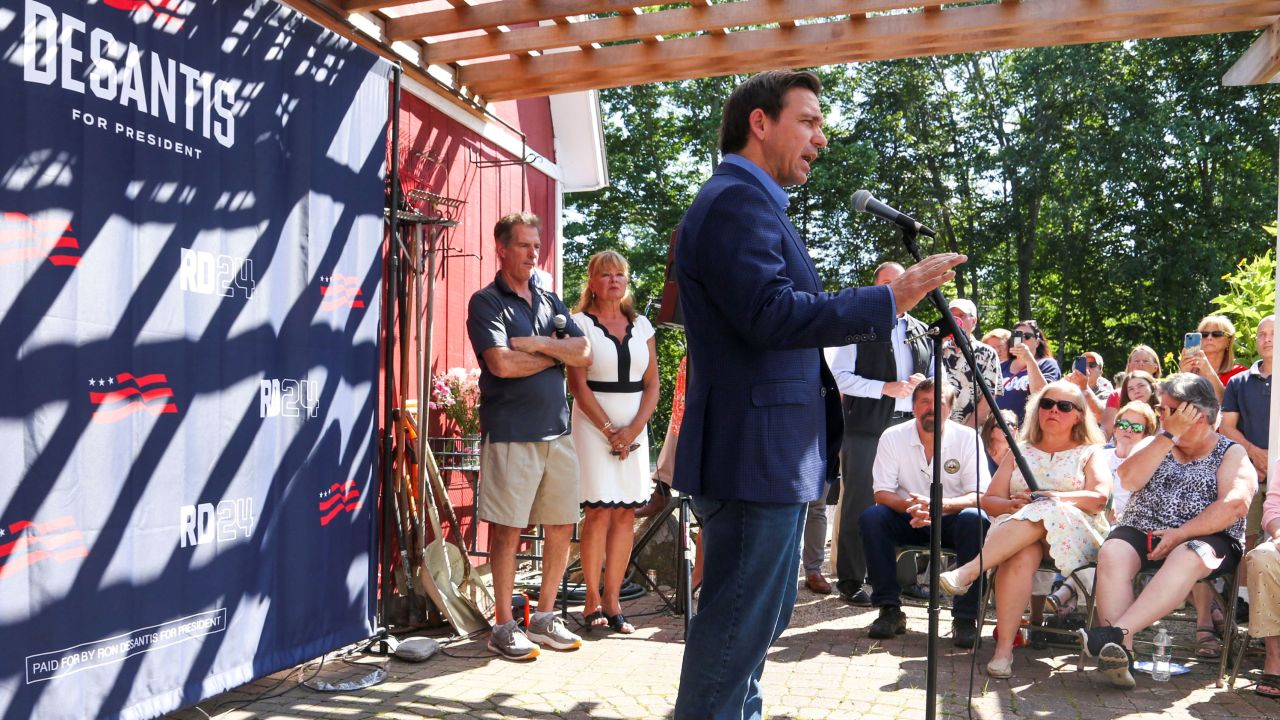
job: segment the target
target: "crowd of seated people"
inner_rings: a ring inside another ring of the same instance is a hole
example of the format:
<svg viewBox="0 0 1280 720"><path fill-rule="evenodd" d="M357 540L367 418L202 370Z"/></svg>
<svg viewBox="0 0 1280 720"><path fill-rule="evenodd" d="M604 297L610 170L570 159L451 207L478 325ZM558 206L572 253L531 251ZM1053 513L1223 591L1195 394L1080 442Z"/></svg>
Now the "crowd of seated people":
<svg viewBox="0 0 1280 720"><path fill-rule="evenodd" d="M1158 353L1148 345L1135 345L1113 384L1103 378L1103 358L1095 352L1082 353L1073 364L1059 364L1042 329L1031 319L981 335L982 341L998 351L1003 375L996 403L1035 479L1034 491L1019 469L992 412L977 420L992 479L976 508L990 524L980 554L940 574L940 591L968 599L983 580L992 582L995 607L994 647L986 666L990 677L1007 678L1015 674L1014 649L1025 639L1021 627L1040 625L1045 606L1051 615L1083 622L1086 592L1097 600L1092 626L1079 629L1081 652L1096 659L1102 676L1119 687L1134 687L1134 637L1186 603L1195 612L1195 655L1216 658L1222 650L1224 580L1239 569L1242 600L1238 603L1254 637L1266 639L1267 655L1258 693L1280 698L1280 496L1264 508L1273 318L1264 318L1257 328L1257 361L1248 367L1235 362L1235 325L1223 315L1209 315L1199 323L1177 360L1175 374L1164 377ZM1139 593L1134 579L1141 574L1146 583Z"/></svg>

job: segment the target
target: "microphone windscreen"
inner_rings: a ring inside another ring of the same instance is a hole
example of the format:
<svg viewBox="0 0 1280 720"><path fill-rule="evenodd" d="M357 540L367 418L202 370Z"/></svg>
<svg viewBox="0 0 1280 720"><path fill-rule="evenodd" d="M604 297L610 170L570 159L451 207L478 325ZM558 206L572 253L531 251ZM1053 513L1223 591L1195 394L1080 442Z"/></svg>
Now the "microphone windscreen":
<svg viewBox="0 0 1280 720"><path fill-rule="evenodd" d="M567 318L562 314L558 314L554 316L553 321L554 325L557 330L564 330L567 326Z"/></svg>
<svg viewBox="0 0 1280 720"><path fill-rule="evenodd" d="M865 212L869 202L874 199L869 190L862 189L855 192L852 197L852 205L854 210L858 212Z"/></svg>

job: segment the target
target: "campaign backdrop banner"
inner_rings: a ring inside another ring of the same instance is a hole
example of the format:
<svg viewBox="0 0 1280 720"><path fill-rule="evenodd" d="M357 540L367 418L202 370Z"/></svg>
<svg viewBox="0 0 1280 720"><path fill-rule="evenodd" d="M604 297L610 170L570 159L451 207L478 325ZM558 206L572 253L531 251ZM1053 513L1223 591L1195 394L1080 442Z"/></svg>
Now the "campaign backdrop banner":
<svg viewBox="0 0 1280 720"><path fill-rule="evenodd" d="M277 3L238 0L7 0L0 12L0 405L0 719L150 718L368 636L373 632L375 419L389 64Z"/></svg>

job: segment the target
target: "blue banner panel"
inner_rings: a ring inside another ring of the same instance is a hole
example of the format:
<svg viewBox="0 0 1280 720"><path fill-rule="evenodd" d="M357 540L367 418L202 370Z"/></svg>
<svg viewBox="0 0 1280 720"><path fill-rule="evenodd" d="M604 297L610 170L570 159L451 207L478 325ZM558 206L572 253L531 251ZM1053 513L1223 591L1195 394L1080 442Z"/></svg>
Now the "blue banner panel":
<svg viewBox="0 0 1280 720"><path fill-rule="evenodd" d="M372 634L373 627L376 395L389 65L277 3L239 0L6 0L0 15L0 330L0 719L150 718Z"/></svg>

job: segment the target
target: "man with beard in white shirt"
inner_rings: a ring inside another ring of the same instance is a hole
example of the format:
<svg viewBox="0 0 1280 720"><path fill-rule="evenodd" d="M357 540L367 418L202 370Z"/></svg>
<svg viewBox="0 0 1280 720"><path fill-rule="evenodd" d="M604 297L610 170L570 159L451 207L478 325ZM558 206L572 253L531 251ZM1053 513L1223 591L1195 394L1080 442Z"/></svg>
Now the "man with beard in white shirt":
<svg viewBox="0 0 1280 720"><path fill-rule="evenodd" d="M942 518L942 546L955 550L961 565L978 555L989 522L977 503L991 480L983 449L974 429L948 419L957 394L950 382L942 382L942 424L934 414L934 379L919 382L912 395L913 422L890 427L880 436L873 468L875 504L862 513L859 523L872 588L871 601L880 611L868 632L872 639L888 639L905 632L905 614L901 611L900 586L896 571L896 551L902 545L928 545L930 540L930 488L933 472L934 432L942 430L941 452L943 493ZM975 583L969 592L955 600L953 608L953 645L971 649L976 641L976 622L981 583Z"/></svg>

